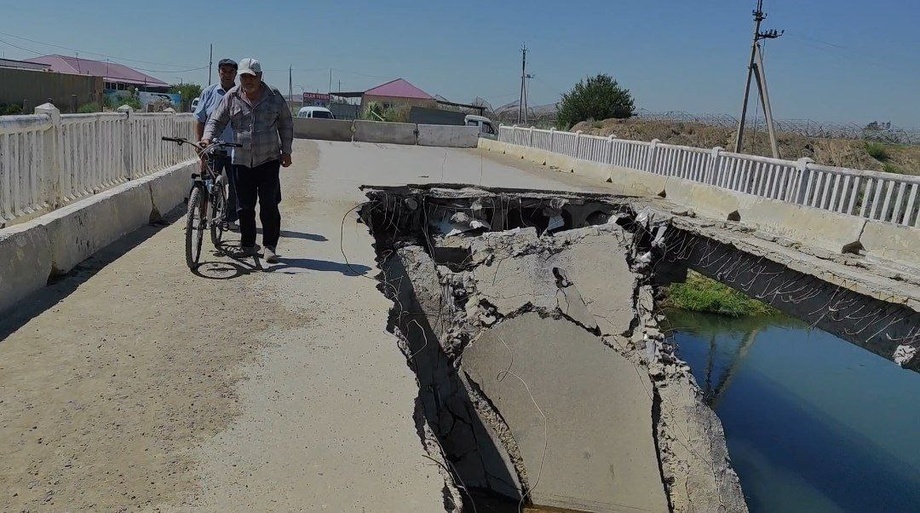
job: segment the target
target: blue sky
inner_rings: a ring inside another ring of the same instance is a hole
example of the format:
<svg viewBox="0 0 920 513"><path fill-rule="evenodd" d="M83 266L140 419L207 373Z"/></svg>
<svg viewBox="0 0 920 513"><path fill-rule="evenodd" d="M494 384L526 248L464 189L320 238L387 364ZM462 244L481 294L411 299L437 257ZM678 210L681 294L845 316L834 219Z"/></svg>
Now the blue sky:
<svg viewBox="0 0 920 513"><path fill-rule="evenodd" d="M497 106L517 99L520 79L520 46L527 42L531 105L551 103L581 78L601 72L610 74L633 93L639 107L655 111L679 110L694 113L739 113L753 24L751 14L756 0L575 0L570 2L479 0L448 2L341 0L238 2L128 2L8 0L0 20L0 52L8 58L27 58L37 54L60 53L104 60L103 54L169 82L190 81L207 84L208 45L214 42L215 58L254 56L262 61L267 81L286 91L288 66L293 66L294 90L327 91L332 67L334 89L361 90L401 76L428 92L464 103L479 95ZM920 3L915 0L765 0L766 28L786 29L785 36L766 43L765 62L775 117L837 122L889 121L898 126L920 128Z"/></svg>

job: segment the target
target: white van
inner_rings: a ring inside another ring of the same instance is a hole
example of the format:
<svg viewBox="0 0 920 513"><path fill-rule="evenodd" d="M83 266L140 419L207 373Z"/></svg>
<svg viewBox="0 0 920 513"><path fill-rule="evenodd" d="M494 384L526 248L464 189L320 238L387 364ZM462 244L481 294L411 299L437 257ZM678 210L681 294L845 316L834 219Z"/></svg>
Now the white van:
<svg viewBox="0 0 920 513"><path fill-rule="evenodd" d="M328 119L336 119L332 112L328 108L313 106L306 106L308 107L303 107L298 111L297 116L299 118Z"/></svg>
<svg viewBox="0 0 920 513"><path fill-rule="evenodd" d="M474 126L479 127L479 136L492 139L497 139L498 131L494 124L490 119L483 116L473 115L465 115L465 126Z"/></svg>

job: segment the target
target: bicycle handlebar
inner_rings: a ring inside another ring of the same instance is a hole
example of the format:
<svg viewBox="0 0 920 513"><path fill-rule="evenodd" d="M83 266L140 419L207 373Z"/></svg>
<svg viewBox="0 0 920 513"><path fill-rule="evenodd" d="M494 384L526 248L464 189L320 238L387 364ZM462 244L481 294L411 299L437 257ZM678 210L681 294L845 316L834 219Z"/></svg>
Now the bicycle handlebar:
<svg viewBox="0 0 920 513"><path fill-rule="evenodd" d="M201 151L205 151L212 147L242 147L242 144L225 142L216 139L211 141L207 148L201 149ZM163 136L160 140L178 143L181 147L182 144L189 144L198 147L198 143L184 138L171 137L167 137Z"/></svg>

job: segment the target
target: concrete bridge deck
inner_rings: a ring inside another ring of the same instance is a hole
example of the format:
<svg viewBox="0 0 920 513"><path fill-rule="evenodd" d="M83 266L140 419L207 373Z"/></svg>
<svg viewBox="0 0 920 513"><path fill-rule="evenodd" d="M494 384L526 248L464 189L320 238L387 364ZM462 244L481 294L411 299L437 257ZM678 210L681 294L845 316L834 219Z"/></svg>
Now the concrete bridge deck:
<svg viewBox="0 0 920 513"><path fill-rule="evenodd" d="M426 456L413 418L418 387L394 336L385 331L390 304L377 289L373 239L348 211L366 199L357 186L436 182L461 182L491 186L616 193L608 186L569 173L546 173L542 167L481 151L296 140L293 167L282 171L284 220L279 264L257 266L206 251L200 277L190 273L183 262L183 223L145 228L101 252L63 279L27 299L0 322L0 510L205 511L440 511L445 505L443 468Z"/></svg>
<svg viewBox="0 0 920 513"><path fill-rule="evenodd" d="M207 240L201 277L191 274L184 263L183 223L144 228L87 261L67 277L20 303L0 325L0 510L201 511L436 511L444 509L444 480L437 464L425 457L413 417L416 382L386 325L390 303L378 291L371 235L346 212L366 199L357 187L363 183L396 184L443 181L502 186L584 189L590 186L574 177L564 182L483 159L475 151L296 140L293 166L282 173L284 197L281 262L256 273L250 264L211 254Z"/></svg>

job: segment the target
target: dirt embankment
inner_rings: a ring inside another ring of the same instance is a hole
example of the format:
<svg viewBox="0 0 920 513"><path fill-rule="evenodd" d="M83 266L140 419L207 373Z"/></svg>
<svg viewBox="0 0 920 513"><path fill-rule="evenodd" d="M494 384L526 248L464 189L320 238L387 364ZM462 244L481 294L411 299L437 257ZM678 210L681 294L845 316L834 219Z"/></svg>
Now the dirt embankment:
<svg viewBox="0 0 920 513"><path fill-rule="evenodd" d="M793 133L779 132L777 136L780 155L785 159L794 160L803 157L811 158L819 164L841 167L916 175L920 175L920 146L900 145L880 143L870 143L860 140L813 138ZM646 141L657 139L665 143L706 148L719 147L730 148L734 145L735 129L688 122L671 122L635 119L609 119L602 121L588 121L577 124L571 130L601 136L615 135L623 139ZM744 153L771 156L769 141L765 130L745 134Z"/></svg>

